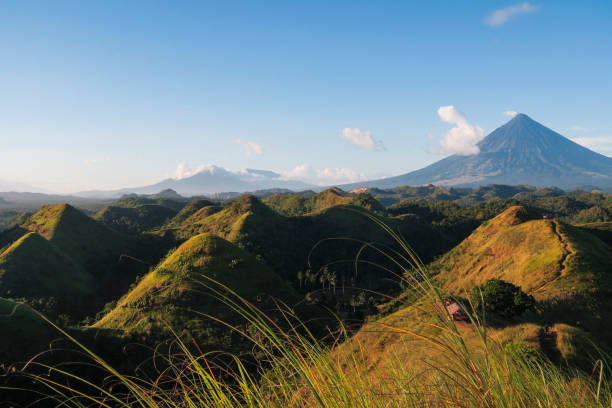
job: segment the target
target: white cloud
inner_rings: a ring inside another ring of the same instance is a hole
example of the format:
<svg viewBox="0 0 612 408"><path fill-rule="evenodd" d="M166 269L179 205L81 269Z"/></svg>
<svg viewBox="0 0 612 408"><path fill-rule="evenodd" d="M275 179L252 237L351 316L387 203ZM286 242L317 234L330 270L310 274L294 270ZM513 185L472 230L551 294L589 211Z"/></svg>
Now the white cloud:
<svg viewBox="0 0 612 408"><path fill-rule="evenodd" d="M320 183L326 184L339 184L355 182L360 181L367 180L367 176L365 174L361 174L347 168L325 168L317 171L318 178Z"/></svg>
<svg viewBox="0 0 612 408"><path fill-rule="evenodd" d="M170 177L176 180L184 179L203 172L208 172L212 174L220 170L225 170L216 166L208 164L206 165L202 165L198 166L194 171L190 167L183 163L180 163L174 173Z"/></svg>
<svg viewBox="0 0 612 408"><path fill-rule="evenodd" d="M350 141L355 145L363 149L371 151L376 151L385 150L384 146L382 141L376 141L374 140L370 131L363 131L358 128L344 128L341 134L341 138L346 139Z"/></svg>
<svg viewBox="0 0 612 408"><path fill-rule="evenodd" d="M533 5L528 2L523 2L501 9L496 10L485 18L485 23L490 26L500 26L504 24L514 17L519 15L533 13L539 10L541 6Z"/></svg>
<svg viewBox="0 0 612 408"><path fill-rule="evenodd" d="M287 172L282 173L282 178L289 180L293 179L300 180L306 180L315 176L316 176L316 172L308 165L303 164L297 166L293 169Z"/></svg>
<svg viewBox="0 0 612 408"><path fill-rule="evenodd" d="M518 113L517 111L509 110L504 112L503 111L504 115L512 117L516 116Z"/></svg>
<svg viewBox="0 0 612 408"><path fill-rule="evenodd" d="M302 164L289 171L282 174L282 179L289 180L298 180L321 186L331 185L335 185L367 180L368 178L366 174L356 172L347 168L331 168L315 169L308 165Z"/></svg>
<svg viewBox="0 0 612 408"><path fill-rule="evenodd" d="M90 165L94 164L98 164L111 161L112 159L112 157L108 156L103 156L105 157L100 157L89 159L84 160L84 163Z"/></svg>
<svg viewBox="0 0 612 408"><path fill-rule="evenodd" d="M445 122L454 124L455 126L445 134L443 139L440 142L440 153L445 154L472 155L480 153L477 143L484 138L484 130L478 126L472 125L468 123L463 113L458 110L453 105L440 107L437 112L440 118Z"/></svg>
<svg viewBox="0 0 612 408"><path fill-rule="evenodd" d="M577 137L571 138L572 141L599 153L609 156L612 156L612 136L603 136L599 137Z"/></svg>
<svg viewBox="0 0 612 408"><path fill-rule="evenodd" d="M306 164L299 165L289 171L280 174L272 171L246 169L235 171L228 170L224 168L209 164L205 165L201 165L194 169L181 162L177 167L175 171L170 177L176 180L187 178L202 173L234 175L241 178L246 181L277 180L297 180L306 182L310 184L323 186L334 185L356 182L370 179L365 173L359 173L348 168L328 168L316 169Z"/></svg>
<svg viewBox="0 0 612 408"><path fill-rule="evenodd" d="M235 143L242 146L245 150L248 156L251 156L253 153L258 155L262 155L263 151L263 150L262 146L254 142L250 141L242 141L241 139L237 139L236 138Z"/></svg>

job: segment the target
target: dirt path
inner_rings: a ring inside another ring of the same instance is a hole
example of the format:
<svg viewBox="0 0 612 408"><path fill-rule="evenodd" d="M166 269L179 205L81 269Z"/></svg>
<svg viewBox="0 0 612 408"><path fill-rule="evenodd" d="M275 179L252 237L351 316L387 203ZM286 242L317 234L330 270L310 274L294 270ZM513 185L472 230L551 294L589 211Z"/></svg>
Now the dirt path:
<svg viewBox="0 0 612 408"><path fill-rule="evenodd" d="M552 221L552 228L553 232L559 240L563 245L564 250L564 254L559 262L560 268L560 276L564 276L566 271L566 262L568 257L574 253L568 242L562 237L558 230L558 221Z"/></svg>
<svg viewBox="0 0 612 408"><path fill-rule="evenodd" d="M566 262L569 256L574 254L573 250L569 244L563 237L559 232L559 225L557 220L551 220L551 228L553 233L559 241L563 246L563 254L559 262L559 274L553 279L535 290L534 289L534 293L540 291L561 277L565 276L566 271L567 267Z"/></svg>

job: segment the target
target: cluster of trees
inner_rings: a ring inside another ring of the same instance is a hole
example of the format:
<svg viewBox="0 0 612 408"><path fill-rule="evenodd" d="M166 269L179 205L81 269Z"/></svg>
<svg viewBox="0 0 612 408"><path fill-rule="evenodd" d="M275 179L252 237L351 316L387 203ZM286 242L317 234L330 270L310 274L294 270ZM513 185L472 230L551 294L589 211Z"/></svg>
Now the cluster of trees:
<svg viewBox="0 0 612 408"><path fill-rule="evenodd" d="M471 301L477 311L481 311L485 310L498 316L507 319L512 319L522 315L526 312L534 309L536 303L534 297L525 293L520 287L508 282L496 278L488 280L485 284L473 288L471 294Z"/></svg>
<svg viewBox="0 0 612 408"><path fill-rule="evenodd" d="M607 222L612 221L612 195L599 192L590 192L541 197L529 195L502 199L495 199L467 206L460 205L456 202L446 201L427 201L415 199L406 199L387 208L387 212L392 216L412 214L430 223L435 226L459 230L471 231L483 221L494 217L508 208L515 205L522 205L539 214L553 217L572 224L578 224L596 222Z"/></svg>
<svg viewBox="0 0 612 408"><path fill-rule="evenodd" d="M4 231L18 225L22 224L32 213L11 209L10 209L0 211L0 232Z"/></svg>
<svg viewBox="0 0 612 408"><path fill-rule="evenodd" d="M336 293L336 287L340 286L338 291L344 294L347 286L354 287L356 283L356 280L353 274L340 273L334 270L330 270L328 266L325 266L318 271L314 272L310 269L306 269L305 271L297 271L297 277L300 288L310 290L315 289L319 287L323 290Z"/></svg>

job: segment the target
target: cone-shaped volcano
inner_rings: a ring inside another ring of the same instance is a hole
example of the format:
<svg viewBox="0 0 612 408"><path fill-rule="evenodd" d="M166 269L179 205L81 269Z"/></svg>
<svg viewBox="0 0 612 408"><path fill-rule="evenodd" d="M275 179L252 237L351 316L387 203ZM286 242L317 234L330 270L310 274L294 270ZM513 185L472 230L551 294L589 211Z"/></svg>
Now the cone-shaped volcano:
<svg viewBox="0 0 612 408"><path fill-rule="evenodd" d="M612 159L581 146L535 121L524 114L517 114L513 119L492 132L478 144L480 152L470 156L452 155L417 171L394 177L341 187L345 188L368 187L389 188L401 185L418 185L431 184L461 186L470 186L494 184L549 186L571 189L589 185L604 188L612 187Z"/></svg>

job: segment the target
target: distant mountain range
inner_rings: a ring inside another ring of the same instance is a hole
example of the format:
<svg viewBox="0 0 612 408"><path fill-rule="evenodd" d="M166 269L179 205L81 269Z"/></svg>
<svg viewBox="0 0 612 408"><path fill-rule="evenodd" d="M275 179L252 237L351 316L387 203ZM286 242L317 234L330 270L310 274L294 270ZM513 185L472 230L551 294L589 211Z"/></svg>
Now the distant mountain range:
<svg viewBox="0 0 612 408"><path fill-rule="evenodd" d="M0 191L5 192L25 192L44 193L48 193L48 191L25 183L9 181L0 179Z"/></svg>
<svg viewBox="0 0 612 408"><path fill-rule="evenodd" d="M603 188L612 187L612 159L581 146L535 121L524 114L518 114L509 122L493 131L478 144L480 153L468 156L455 155L445 158L422 169L398 176L365 182L344 185L339 187L347 190L363 187L390 188L402 185L423 185L430 184L450 186L476 186L493 184L547 186L554 186L566 189L573 189L588 186Z"/></svg>
<svg viewBox="0 0 612 408"><path fill-rule="evenodd" d="M294 190L306 190L315 186L298 180L285 180L281 174L269 170L246 169L237 172L233 172L220 167L210 165L203 168L195 174L182 178L169 178L148 186L105 191L96 190L76 193L74 196L94 198L113 198L132 193L137 194L154 194L160 191L170 189L184 196L209 195L225 192L243 192L261 190L274 188Z"/></svg>
<svg viewBox="0 0 612 408"><path fill-rule="evenodd" d="M478 143L479 153L474 155L452 155L419 170L393 177L383 179L340 185L341 189L376 188L386 189L404 185L419 186L431 184L444 186L473 187L493 184L514 185L530 185L538 187L554 186L567 190L579 188L597 188L608 190L612 189L612 158L597 153L575 143L523 114L517 114L512 120L495 130ZM127 194L151 195L163 190L170 189L183 196L207 196L226 197L228 193L232 194L274 189L299 191L308 190L321 191L326 187L316 186L297 180L288 180L278 173L266 170L248 169L234 172L210 164L201 168L194 174L179 178L169 178L148 186L103 191L99 190L79 192L72 196L83 199L115 199ZM25 187L0 182L0 191L5 187L25 192Z"/></svg>
<svg viewBox="0 0 612 408"><path fill-rule="evenodd" d="M546 186L554 186L566 189L593 187L608 189L612 187L612 159L581 146L535 121L524 114L517 114L512 120L495 130L478 143L479 153L474 155L452 155L422 169L398 176L377 180L341 185L341 189L348 190L364 187L373 188L390 188L406 185L417 186L431 184L447 186L473 187L492 184ZM190 177L178 179L169 178L153 185L137 188L108 191L91 191L76 194L82 197L117 197L125 193L152 194L165 189L172 189L183 195L210 195L223 192L243 192L274 188L296 190L321 189L300 181L282 179L281 175L271 171L248 169L237 172L232 172L216 166L208 166Z"/></svg>

